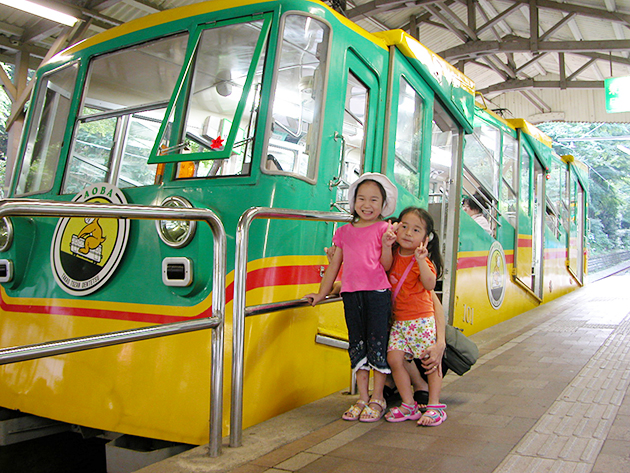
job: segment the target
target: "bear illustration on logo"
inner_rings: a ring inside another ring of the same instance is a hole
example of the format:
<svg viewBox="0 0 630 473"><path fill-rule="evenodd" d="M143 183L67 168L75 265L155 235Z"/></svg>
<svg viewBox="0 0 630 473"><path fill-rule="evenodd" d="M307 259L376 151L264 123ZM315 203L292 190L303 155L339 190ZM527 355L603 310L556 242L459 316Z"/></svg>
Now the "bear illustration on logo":
<svg viewBox="0 0 630 473"><path fill-rule="evenodd" d="M127 244L129 229L129 219L88 217L60 218L56 228L51 247L51 265L56 282L65 292L77 296L88 295L100 288L111 278L121 259ZM90 186L76 196L72 201L77 202L113 204L127 204L126 198L120 189L106 183L98 183Z"/></svg>

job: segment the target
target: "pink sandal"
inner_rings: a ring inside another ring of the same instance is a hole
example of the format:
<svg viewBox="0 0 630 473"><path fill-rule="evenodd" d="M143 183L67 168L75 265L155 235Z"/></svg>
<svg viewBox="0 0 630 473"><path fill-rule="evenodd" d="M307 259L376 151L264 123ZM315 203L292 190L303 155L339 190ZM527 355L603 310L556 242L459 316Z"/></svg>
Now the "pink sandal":
<svg viewBox="0 0 630 473"><path fill-rule="evenodd" d="M393 407L385 417L388 422L402 422L408 420L418 420L423 414L418 410L420 409L416 401L413 405L402 403L400 407ZM407 412L406 414L401 408L405 409Z"/></svg>
<svg viewBox="0 0 630 473"><path fill-rule="evenodd" d="M444 404L439 404L437 405L428 405L426 411L418 421L418 426L437 426L444 422L448 418L445 410L447 406ZM429 419L428 423L423 423L423 419Z"/></svg>

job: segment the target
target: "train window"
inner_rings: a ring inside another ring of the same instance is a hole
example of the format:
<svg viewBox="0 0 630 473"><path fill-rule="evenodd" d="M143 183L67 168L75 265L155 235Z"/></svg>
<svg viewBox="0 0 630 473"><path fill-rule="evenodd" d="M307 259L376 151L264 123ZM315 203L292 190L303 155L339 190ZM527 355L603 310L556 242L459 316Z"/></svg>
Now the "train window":
<svg viewBox="0 0 630 473"><path fill-rule="evenodd" d="M453 171L459 149L460 132L454 121L439 102L435 100L432 124L431 159L431 167L429 189L429 210L434 203L440 208L440 212L431 213L437 223L438 214L444 231L446 223L442 216L447 209L450 186L453 180Z"/></svg>
<svg viewBox="0 0 630 473"><path fill-rule="evenodd" d="M475 177L465 165L464 168L462 186L462 202L464 210L472 208L482 215L488 224L487 227L481 220L477 220L479 217L471 215L471 217L493 237L496 235L496 226L498 211L496 204L496 200L490 196L488 192L480 181L475 178Z"/></svg>
<svg viewBox="0 0 630 473"><path fill-rule="evenodd" d="M531 159L529 154L525 147L522 147L521 158L521 168L519 200L522 210L527 217L531 217L530 192L530 175Z"/></svg>
<svg viewBox="0 0 630 473"><path fill-rule="evenodd" d="M177 153L194 153L209 154L226 149L230 135L235 131L235 137L229 156L221 159L203 159L179 164L177 178L249 175L251 166L251 144L254 134L254 123L259 102L260 87L265 56L264 46L258 56L256 52L263 25L263 20L208 29L203 32L196 54L193 77L186 115L184 147L173 149ZM242 102L253 61L256 62L251 84L243 106ZM244 107L240 113L239 106Z"/></svg>
<svg viewBox="0 0 630 473"><path fill-rule="evenodd" d="M565 166L561 173L561 205L562 223L567 233L569 232L569 222L570 218L569 203L569 189L570 175L569 166Z"/></svg>
<svg viewBox="0 0 630 473"><path fill-rule="evenodd" d="M507 134L503 134L502 182L500 200L500 212L514 228L516 226L517 198L516 192L518 179L518 170L517 163L518 156L517 152L518 148L518 143L515 138Z"/></svg>
<svg viewBox="0 0 630 473"><path fill-rule="evenodd" d="M549 202L547 202L545 220L547 226L555 237L558 238L559 236L560 225L557 213L556 212Z"/></svg>
<svg viewBox="0 0 630 473"><path fill-rule="evenodd" d="M324 78L326 77L329 31L327 25L311 17L292 14L285 17L278 63L272 110L271 132L268 143L267 158L263 164L264 171L288 173L314 180L315 175L324 87Z"/></svg>
<svg viewBox="0 0 630 473"><path fill-rule="evenodd" d="M500 135L498 129L483 123L479 126L475 126L473 137L467 137L464 155L464 164L468 169L484 186L488 190L495 196L498 194L498 179L500 148Z"/></svg>
<svg viewBox="0 0 630 473"><path fill-rule="evenodd" d="M360 81L354 73L349 72L346 88L346 94L344 110L343 135L345 138L345 152L342 170L342 181L348 185L354 183L362 173L364 164L363 161L365 150L365 142L369 95L369 89L364 83ZM337 200L340 201L347 200L347 187L343 184L339 189Z"/></svg>
<svg viewBox="0 0 630 473"><path fill-rule="evenodd" d="M546 187L547 208L546 215L546 221L547 225L552 231L556 237L560 237L561 219L560 212L562 208L562 201L561 196L562 188L562 184L561 180L562 176L562 167L558 162L552 161L550 164L550 171L547 176Z"/></svg>
<svg viewBox="0 0 630 473"><path fill-rule="evenodd" d="M121 187L147 186L154 183L157 165L148 165L147 161L183 64L188 34L180 34L95 58L89 65L86 88L63 184L62 194L77 193L89 184L105 181Z"/></svg>
<svg viewBox="0 0 630 473"><path fill-rule="evenodd" d="M419 196L420 186L419 164L421 152L423 117L424 106L422 98L402 76L401 76L398 103L398 112L396 129L394 174L397 182L415 196Z"/></svg>
<svg viewBox="0 0 630 473"><path fill-rule="evenodd" d="M56 70L43 77L36 92L30 128L26 140L26 150L19 175L15 195L21 195L34 194L49 191L52 187L55 179L65 128L68 118L69 109L77 77L78 64L74 63L68 66Z"/></svg>

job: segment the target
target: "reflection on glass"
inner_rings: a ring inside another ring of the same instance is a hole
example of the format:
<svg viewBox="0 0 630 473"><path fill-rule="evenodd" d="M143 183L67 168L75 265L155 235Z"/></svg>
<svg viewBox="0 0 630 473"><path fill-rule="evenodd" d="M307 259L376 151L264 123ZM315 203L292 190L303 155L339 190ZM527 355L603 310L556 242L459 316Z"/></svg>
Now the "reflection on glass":
<svg viewBox="0 0 630 473"><path fill-rule="evenodd" d="M304 15L289 15L285 18L276 86L274 93L272 131L268 145L268 155L264 166L266 170L291 173L314 179L323 97L323 92L327 63L329 28L318 20Z"/></svg>
<svg viewBox="0 0 630 473"><path fill-rule="evenodd" d="M419 165L421 154L423 115L423 102L420 96L405 79L401 77L398 105L398 113L396 126L394 175L397 182L415 196L419 196L420 188Z"/></svg>
<svg viewBox="0 0 630 473"><path fill-rule="evenodd" d="M105 181L121 187L133 187L150 185L155 182L156 166L147 164L148 155L154 142L168 102L172 94L184 60L188 34L180 34L95 58L89 65L87 84L62 188L62 193L67 194L77 193L90 184Z"/></svg>
<svg viewBox="0 0 630 473"><path fill-rule="evenodd" d="M32 105L33 109L31 124L26 140L26 149L18 179L16 195L34 194L48 191L52 188L58 163L69 111L70 104L77 76L78 65L75 63L57 70L43 77L40 83Z"/></svg>

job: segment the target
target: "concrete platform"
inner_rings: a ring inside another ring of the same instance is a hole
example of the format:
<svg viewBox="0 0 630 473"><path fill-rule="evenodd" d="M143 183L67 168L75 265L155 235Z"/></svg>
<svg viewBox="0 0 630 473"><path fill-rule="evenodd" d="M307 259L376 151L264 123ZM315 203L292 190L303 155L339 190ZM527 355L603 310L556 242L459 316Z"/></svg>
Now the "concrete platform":
<svg viewBox="0 0 630 473"><path fill-rule="evenodd" d="M405 473L413 471L484 473L497 472L630 473L630 398L627 394L630 381L630 275L620 274L593 283L568 295L473 336L480 348L480 361L464 376L446 375L441 401L448 405L448 420L436 428L420 428L413 421L393 424L383 421L372 424L342 421L339 416L357 397L339 393L244 431L242 448L232 449L225 444L221 459L209 459L204 445L139 471L143 473L229 472L234 473L324 472Z"/></svg>

